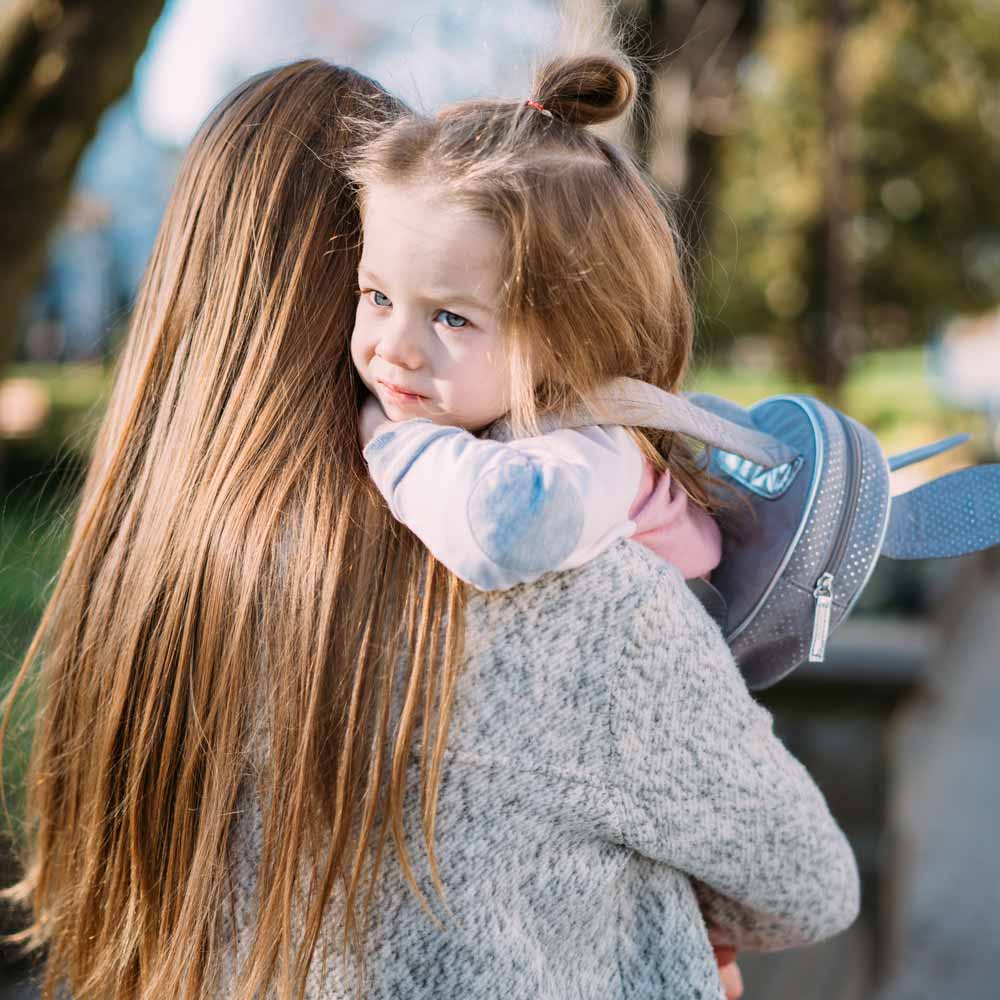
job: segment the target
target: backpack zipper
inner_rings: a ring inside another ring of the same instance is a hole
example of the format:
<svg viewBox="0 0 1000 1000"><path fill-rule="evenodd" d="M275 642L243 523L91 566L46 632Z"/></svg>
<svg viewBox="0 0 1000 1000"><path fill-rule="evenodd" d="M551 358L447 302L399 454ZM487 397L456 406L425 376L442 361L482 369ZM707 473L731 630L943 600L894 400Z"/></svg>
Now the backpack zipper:
<svg viewBox="0 0 1000 1000"><path fill-rule="evenodd" d="M855 510L860 490L861 477L857 473L855 455L860 456L861 448L858 436L849 419L838 414L838 418L844 427L848 440L845 458L849 469L848 478L850 489L847 508L827 567L817 580L813 590L815 603L812 635L808 662L820 662L824 660L832 613L834 570L838 569L853 526Z"/></svg>

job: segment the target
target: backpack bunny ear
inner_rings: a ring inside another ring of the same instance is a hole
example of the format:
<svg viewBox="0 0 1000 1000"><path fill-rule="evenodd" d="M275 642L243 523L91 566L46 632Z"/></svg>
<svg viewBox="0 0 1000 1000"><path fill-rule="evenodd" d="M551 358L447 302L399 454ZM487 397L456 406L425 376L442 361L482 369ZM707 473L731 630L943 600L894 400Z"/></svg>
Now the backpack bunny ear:
<svg viewBox="0 0 1000 1000"><path fill-rule="evenodd" d="M944 451L952 449L969 440L972 436L967 433L961 433L928 445L923 446L904 453L889 457L888 462L890 470L894 471L925 460Z"/></svg>
<svg viewBox="0 0 1000 1000"><path fill-rule="evenodd" d="M954 472L892 498L890 517L881 554L894 559L946 558L964 555L1000 544L1000 465L995 464L967 468Z"/></svg>
<svg viewBox="0 0 1000 1000"><path fill-rule="evenodd" d="M748 410L732 401L711 393L700 392L686 395L686 399L702 409L707 410L733 423L755 431L760 430L754 422Z"/></svg>
<svg viewBox="0 0 1000 1000"><path fill-rule="evenodd" d="M799 456L794 449L776 437L759 429L747 413L729 401L707 394L700 396L701 407L682 396L630 377L617 377L590 392L590 404L551 416L547 415L540 421L543 430L591 424L617 424L679 431L705 443L747 459L766 470L794 463Z"/></svg>

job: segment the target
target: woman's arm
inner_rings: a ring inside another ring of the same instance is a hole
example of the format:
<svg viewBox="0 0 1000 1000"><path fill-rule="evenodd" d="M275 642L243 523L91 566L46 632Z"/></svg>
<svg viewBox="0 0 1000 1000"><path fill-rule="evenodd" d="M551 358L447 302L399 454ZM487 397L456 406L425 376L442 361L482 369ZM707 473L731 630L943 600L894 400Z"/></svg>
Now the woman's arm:
<svg viewBox="0 0 1000 1000"><path fill-rule="evenodd" d="M703 915L723 933L715 939L739 949L772 950L815 942L846 929L858 915L860 888L858 871L851 848L810 776L773 733L771 714L753 700L718 628L684 584L678 571L664 563L651 568L655 584L623 640L625 649L612 715L613 770L610 779L615 788L624 843L645 855L683 871L692 877Z"/></svg>
<svg viewBox="0 0 1000 1000"><path fill-rule="evenodd" d="M546 572L578 566L635 528L627 513L638 486L644 459L622 427L566 429L506 443L480 438L459 427L437 424L425 419L368 424L370 438L363 451L372 479L385 498L394 516L408 526L450 571L482 590L498 590L533 581ZM362 436L367 432L362 411Z"/></svg>

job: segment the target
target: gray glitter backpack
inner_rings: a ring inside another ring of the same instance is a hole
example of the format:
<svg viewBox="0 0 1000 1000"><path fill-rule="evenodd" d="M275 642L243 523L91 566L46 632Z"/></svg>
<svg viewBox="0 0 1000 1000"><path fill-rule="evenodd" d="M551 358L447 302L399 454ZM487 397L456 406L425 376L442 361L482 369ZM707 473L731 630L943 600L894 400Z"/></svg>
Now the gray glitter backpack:
<svg viewBox="0 0 1000 1000"><path fill-rule="evenodd" d="M821 662L829 635L848 617L880 558L913 559L955 557L1000 544L1000 464L961 469L892 498L889 472L920 461L965 441L969 435L960 435L887 459L874 434L860 423L816 398L803 395L777 395L746 408L711 394L674 395L635 379L619 378L602 387L589 406L550 420L547 427L613 423L677 431L706 443L709 471L746 499L718 517L724 540L722 560L708 581L687 582L720 627L751 689L770 687L805 660Z"/></svg>

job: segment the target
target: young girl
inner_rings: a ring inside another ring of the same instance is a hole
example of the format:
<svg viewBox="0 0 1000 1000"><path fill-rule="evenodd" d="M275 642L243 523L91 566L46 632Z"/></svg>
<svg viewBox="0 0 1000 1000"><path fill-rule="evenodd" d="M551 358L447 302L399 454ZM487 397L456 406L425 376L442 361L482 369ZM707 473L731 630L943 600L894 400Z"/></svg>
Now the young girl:
<svg viewBox="0 0 1000 1000"><path fill-rule="evenodd" d="M353 171L362 191L364 230L352 355L359 374L373 394L362 410L361 436L371 475L392 510L454 574L484 591L534 581L544 572L580 566L619 539L632 537L677 566L686 577L705 576L720 562L722 534L707 510L691 503L648 438L618 426L566 429L501 443L473 436L510 410L516 372L533 372L538 380L572 401L597 383L603 370L636 371L650 367L674 388L687 367L691 344L690 316L680 281L672 233L634 168L618 150L585 130L586 118L609 119L627 110L635 83L623 66L610 104L588 108L600 95L588 92L554 111L534 99L515 106L479 104L444 112L435 123L408 121L381 135ZM533 424L535 402L530 386L523 389L518 404ZM691 458L677 446L675 464L683 454L687 482L694 480ZM595 72L594 63L576 67L577 73Z"/></svg>
<svg viewBox="0 0 1000 1000"><path fill-rule="evenodd" d="M813 782L772 733L770 715L751 699L720 633L674 567L622 536L578 568L489 594L466 586L397 523L370 479L356 436L365 387L351 360L359 213L343 164L357 145L356 121L388 129L404 110L369 79L314 59L263 73L239 85L207 118L184 159L137 301L56 584L8 699L1 738L28 680L34 728L21 841L23 877L3 895L29 907L21 944L45 956L43 996L93 1000L240 998L529 998L722 997L708 925L732 948L778 948L816 940L847 927L858 910L858 875L850 849ZM403 128L450 141L402 148L393 173L430 150L440 171L500 130L529 141L553 129L541 160L522 171L524 147L483 160L493 207L510 222L499 247L519 268L500 267L500 329L517 341L510 368L515 416L621 373L674 388L687 355L688 311L670 262L634 251L661 222L626 163L574 126L619 110L624 76L601 60L556 65L534 96L552 114L491 105L428 123L407 119ZM450 341L424 383L408 334L397 343L393 373L448 411L461 409L447 365L476 357L472 343ZM476 421L496 417L486 357ZM699 484L680 452L670 471L695 500ZM635 188L637 214L619 212L610 197ZM475 190L454 187L448 197L474 208ZM579 232L574 207L590 213L593 236ZM518 204L538 194L546 211L523 213ZM636 323L637 301L649 299L648 327Z"/></svg>

